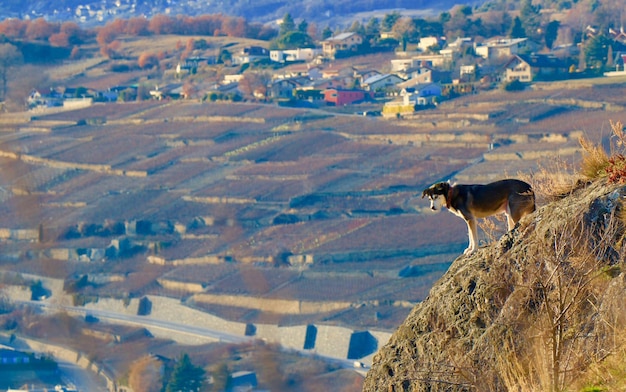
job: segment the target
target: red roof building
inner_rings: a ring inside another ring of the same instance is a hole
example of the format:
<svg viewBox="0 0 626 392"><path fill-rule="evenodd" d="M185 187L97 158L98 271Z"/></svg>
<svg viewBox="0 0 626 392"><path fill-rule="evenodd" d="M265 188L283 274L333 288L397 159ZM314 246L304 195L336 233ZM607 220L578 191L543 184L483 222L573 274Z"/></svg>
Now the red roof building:
<svg viewBox="0 0 626 392"><path fill-rule="evenodd" d="M373 98L372 92L362 90L352 89L331 89L323 90L324 100L327 104L338 106L342 106L362 101Z"/></svg>

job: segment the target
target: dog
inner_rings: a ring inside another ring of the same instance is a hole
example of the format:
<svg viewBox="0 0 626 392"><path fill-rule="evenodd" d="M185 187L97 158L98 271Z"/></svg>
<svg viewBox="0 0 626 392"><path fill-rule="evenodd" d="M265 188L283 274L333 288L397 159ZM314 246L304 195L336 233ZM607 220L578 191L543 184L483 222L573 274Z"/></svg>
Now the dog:
<svg viewBox="0 0 626 392"><path fill-rule="evenodd" d="M535 195L531 186L526 182L515 179L506 179L486 184L454 185L447 182L439 182L422 191L422 198L428 196L431 210L436 210L435 201L441 195L445 200L445 205L449 211L465 220L468 228L469 245L464 254L469 255L477 249L477 218L483 218L500 213L505 213L507 218L508 230L512 230L521 218L535 211Z"/></svg>

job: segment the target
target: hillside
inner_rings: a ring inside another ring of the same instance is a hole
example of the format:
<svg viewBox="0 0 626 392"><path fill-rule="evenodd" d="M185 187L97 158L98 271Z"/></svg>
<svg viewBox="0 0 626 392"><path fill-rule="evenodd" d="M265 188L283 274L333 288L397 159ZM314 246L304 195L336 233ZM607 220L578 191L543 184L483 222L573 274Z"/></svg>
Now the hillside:
<svg viewBox="0 0 626 392"><path fill-rule="evenodd" d="M595 182L574 191L565 197L540 207L537 212L521 221L517 229L469 257L460 256L431 291L428 298L416 306L384 347L379 350L365 381L364 391L501 391L505 390L544 391L582 390L607 391L623 390L626 371L624 364L625 310L622 302L626 291L626 276L624 272L624 199L626 187Z"/></svg>
<svg viewBox="0 0 626 392"><path fill-rule="evenodd" d="M425 0L416 1L412 0L378 1L374 2L368 0L321 2L313 0L298 1L290 0L268 0L251 2L242 0L206 2L196 0L183 2L134 0L121 2L82 0L67 0L60 2L44 2L37 0L26 1L7 1L0 4L0 14L7 17L20 17L24 15L45 17L49 20L67 20L84 21L95 24L101 22L103 17L107 22L116 17L125 18L144 16L150 17L158 14L183 15L191 16L202 14L222 14L243 17L250 21L261 22L273 22L282 18L286 13L290 13L296 18L325 25L350 24L358 13L377 13L379 17L392 10L399 9L408 14L417 13L435 15L454 6L457 2L446 0L441 1ZM473 5L481 4L485 1L472 1Z"/></svg>

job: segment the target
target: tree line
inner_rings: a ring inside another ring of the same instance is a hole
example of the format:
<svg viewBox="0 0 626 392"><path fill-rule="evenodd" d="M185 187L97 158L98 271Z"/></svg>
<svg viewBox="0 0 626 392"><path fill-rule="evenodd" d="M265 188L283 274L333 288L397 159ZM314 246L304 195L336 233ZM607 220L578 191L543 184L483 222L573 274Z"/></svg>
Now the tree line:
<svg viewBox="0 0 626 392"><path fill-rule="evenodd" d="M476 9L466 5L460 5L441 13L437 17L423 18L406 17L396 11L386 14L381 18L373 17L366 21L355 21L342 31L357 32L363 36L366 45L380 45L380 32L391 32L397 42L389 44L401 45L404 50L408 44L419 42L420 37L439 36L452 40L459 37L487 38L497 36L516 38L526 37L543 44L550 50L560 36L563 41L578 43L582 41L585 26L597 26L599 31L620 30L622 21L615 17L621 13L620 0L610 0L599 2L583 0L571 3L554 1L549 5L561 8L558 20L553 15L558 14L528 0L522 0L517 8L500 0L493 0ZM316 40L324 39L341 32L341 28L332 29L329 25L320 30L318 26L303 19L295 19L287 13L277 28L237 17L220 14L209 14L194 16L157 14L151 18L137 17L126 19L115 19L102 26L86 29L73 22L49 22L42 18L31 20L7 19L0 22L0 42L22 40L48 43L52 46L72 49L71 56L78 56L78 46L95 39L104 55L114 54L119 36L181 35L186 36L223 36L256 39L270 42L270 47L274 49L290 49L300 47L313 47Z"/></svg>

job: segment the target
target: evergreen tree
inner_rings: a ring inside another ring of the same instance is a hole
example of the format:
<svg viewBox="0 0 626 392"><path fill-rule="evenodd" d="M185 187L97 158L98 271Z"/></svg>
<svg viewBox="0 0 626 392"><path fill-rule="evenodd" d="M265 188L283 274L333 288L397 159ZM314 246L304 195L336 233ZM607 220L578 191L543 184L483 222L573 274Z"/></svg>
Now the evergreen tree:
<svg viewBox="0 0 626 392"><path fill-rule="evenodd" d="M544 38L546 47L549 49L552 49L553 45L557 38L560 25L559 21L554 20L550 22L549 22L547 26L546 26Z"/></svg>
<svg viewBox="0 0 626 392"><path fill-rule="evenodd" d="M540 42L540 36L539 38L541 23L541 18L540 11L538 6L533 6L532 0L522 0L520 11L520 17L526 36L533 39L538 42Z"/></svg>
<svg viewBox="0 0 626 392"><path fill-rule="evenodd" d="M378 18L374 17L370 19L369 18L368 22L365 27L365 32L366 36L377 40L380 34L380 22Z"/></svg>
<svg viewBox="0 0 626 392"><path fill-rule="evenodd" d="M333 36L333 32L330 28L329 26L326 26L322 32L322 39L324 39L324 40L332 37Z"/></svg>
<svg viewBox="0 0 626 392"><path fill-rule="evenodd" d="M598 35L588 40L584 47L585 61L587 66L600 70L602 70L606 65L609 52L609 47L613 46L613 41L605 35Z"/></svg>
<svg viewBox="0 0 626 392"><path fill-rule="evenodd" d="M182 354L175 366L165 388L165 392L194 392L201 391L205 380L205 371L200 367L194 366L187 354Z"/></svg>
<svg viewBox="0 0 626 392"><path fill-rule="evenodd" d="M307 21L303 19L298 25L297 27L297 31L304 33L308 33L307 32L309 25Z"/></svg>
<svg viewBox="0 0 626 392"><path fill-rule="evenodd" d="M287 33L292 32L296 30L296 27L295 22L290 13L286 13L284 16L280 25L280 31L279 35L283 35Z"/></svg>
<svg viewBox="0 0 626 392"><path fill-rule="evenodd" d="M381 26L381 30L385 32L390 32L396 23L401 17L400 13L396 11L393 12L385 15L382 21Z"/></svg>
<svg viewBox="0 0 626 392"><path fill-rule="evenodd" d="M365 29L362 24L358 21L354 21L347 31L357 33L363 36L365 35Z"/></svg>
<svg viewBox="0 0 626 392"><path fill-rule="evenodd" d="M526 36L526 32L522 24L522 23L521 19L517 16L513 19L513 23L509 35L510 38L525 38Z"/></svg>

